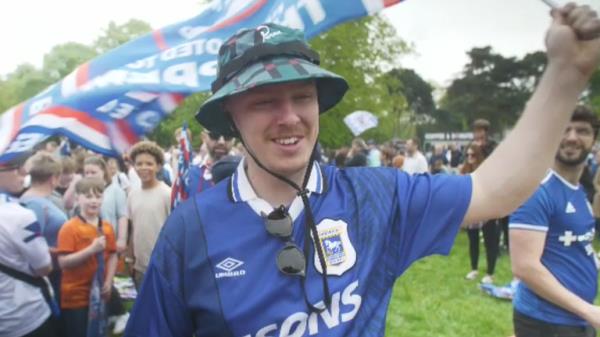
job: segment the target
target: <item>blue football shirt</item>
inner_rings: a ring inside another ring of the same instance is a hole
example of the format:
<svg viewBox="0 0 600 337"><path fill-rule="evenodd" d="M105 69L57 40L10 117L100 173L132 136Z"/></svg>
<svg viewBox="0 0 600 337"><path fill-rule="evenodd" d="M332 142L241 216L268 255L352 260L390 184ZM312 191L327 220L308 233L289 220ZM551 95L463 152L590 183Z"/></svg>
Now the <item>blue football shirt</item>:
<svg viewBox="0 0 600 337"><path fill-rule="evenodd" d="M590 204L582 187L572 185L552 170L531 198L511 215L509 225L510 229L522 229L538 231L547 233L545 245L541 261L564 287L591 304L596 296L598 275L596 264L596 257L592 244L594 236L594 226L595 222ZM574 325L582 326L587 324L583 319L551 303L533 292L525 283L521 282L518 287L513 302L514 308L521 313L536 319L555 324Z"/></svg>
<svg viewBox="0 0 600 337"><path fill-rule="evenodd" d="M307 187L310 192L309 198L326 260L332 306L320 313L311 313L307 307L300 278L281 274L276 265L276 256L286 243L267 233L261 213L271 213L273 207L256 195L247 178L242 162L234 175L178 207L169 218L158 241L126 331L126 336L237 336L241 337L292 336L383 336L387 310L394 282L415 260L431 254L448 254L464 217L471 198L471 180L469 176L427 175L409 175L392 168L360 168L342 169L314 164ZM315 306L322 306L324 296L319 264L312 247L307 263L306 296ZM305 226L304 209L298 196L288 208L294 223L292 239L299 247L303 247Z"/></svg>
<svg viewBox="0 0 600 337"><path fill-rule="evenodd" d="M214 186L212 178L211 168L204 164L200 165L194 165L190 167L189 172L189 181L186 190L188 198L192 198L197 194L202 192Z"/></svg>
<svg viewBox="0 0 600 337"><path fill-rule="evenodd" d="M43 235L50 247L56 247L57 243L58 232L64 223L68 220L66 214L49 199L44 197L35 197L25 196L20 199L21 202L25 204L26 207L34 212L38 221L41 226Z"/></svg>

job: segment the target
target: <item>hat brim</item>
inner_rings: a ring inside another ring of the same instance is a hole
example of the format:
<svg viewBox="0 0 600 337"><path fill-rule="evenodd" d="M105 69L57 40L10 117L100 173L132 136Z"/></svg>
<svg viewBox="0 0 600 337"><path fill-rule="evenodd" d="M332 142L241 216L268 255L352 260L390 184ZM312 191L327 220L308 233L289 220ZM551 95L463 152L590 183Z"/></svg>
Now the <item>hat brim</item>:
<svg viewBox="0 0 600 337"><path fill-rule="evenodd" d="M342 99L349 87L344 78L334 73L328 71L310 62L300 58L280 57L270 59L261 61L252 65L231 79L202 105L195 116L199 123L210 131L225 135L235 135L229 117L223 108L223 99L229 97L243 93L249 90L260 86L313 79L316 83L317 88L320 114L335 106Z"/></svg>
<svg viewBox="0 0 600 337"><path fill-rule="evenodd" d="M0 163L0 171L8 171L18 169L23 166L28 159L33 155L33 151L24 151L26 152L15 153L11 155L7 155L7 159Z"/></svg>

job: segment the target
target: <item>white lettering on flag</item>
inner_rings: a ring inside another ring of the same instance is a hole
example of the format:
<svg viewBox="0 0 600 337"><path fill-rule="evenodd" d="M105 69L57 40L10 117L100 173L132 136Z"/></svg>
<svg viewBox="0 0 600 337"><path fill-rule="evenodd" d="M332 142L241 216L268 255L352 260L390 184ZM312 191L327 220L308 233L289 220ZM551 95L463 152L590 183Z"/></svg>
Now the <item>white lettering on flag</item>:
<svg viewBox="0 0 600 337"><path fill-rule="evenodd" d="M275 22L289 27L302 29L306 38L310 39L343 22L371 14L400 2L402 0L213 0L194 18L173 24L129 42L78 67L61 81L47 88L41 93L4 113L0 121L0 163L14 157L15 153L4 157L8 150L25 152L31 150L36 143L57 134L70 138L83 146L107 155L117 156L130 143L134 142L150 131L186 97L197 92L208 91L216 73L218 51L223 42L233 34L243 28L256 27L266 22ZM360 130L376 126L376 118L367 118L356 122ZM52 111L67 111L72 115L52 114ZM126 134L121 137L114 127L114 123ZM24 126L36 126L26 130Z"/></svg>

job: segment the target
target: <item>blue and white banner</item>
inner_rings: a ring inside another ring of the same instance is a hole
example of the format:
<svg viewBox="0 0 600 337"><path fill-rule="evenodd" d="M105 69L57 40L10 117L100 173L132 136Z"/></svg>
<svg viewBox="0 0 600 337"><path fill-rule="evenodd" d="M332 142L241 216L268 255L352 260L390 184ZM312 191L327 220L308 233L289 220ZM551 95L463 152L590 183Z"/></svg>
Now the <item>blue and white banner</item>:
<svg viewBox="0 0 600 337"><path fill-rule="evenodd" d="M34 97L10 109L0 117L0 163L5 162L32 148L41 141L53 135L62 135L83 146L105 155L117 155L125 151L143 135L153 130L163 118L169 115L185 97L195 92L208 91L216 73L216 60L219 48L225 39L243 28L253 27L265 22L274 22L304 30L309 39L343 22L371 14L398 3L403 0L215 0L197 16L189 20L174 24L127 43L79 67L65 78Z"/></svg>

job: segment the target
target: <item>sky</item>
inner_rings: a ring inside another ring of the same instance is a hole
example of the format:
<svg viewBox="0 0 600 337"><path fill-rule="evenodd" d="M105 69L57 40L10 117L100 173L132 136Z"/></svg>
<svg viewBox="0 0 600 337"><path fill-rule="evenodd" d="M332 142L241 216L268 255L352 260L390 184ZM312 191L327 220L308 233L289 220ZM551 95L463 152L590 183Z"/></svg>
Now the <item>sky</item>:
<svg viewBox="0 0 600 337"><path fill-rule="evenodd" d="M466 51L474 47L492 46L493 50L505 56L522 56L530 52L543 49L544 33L550 22L549 7L540 0L407 0L386 10L384 14L394 25L400 37L414 45L415 53L403 57L399 63L404 67L413 68L425 79L440 86L446 86L458 75L467 61ZM88 44L94 41L111 20L120 23L136 18L150 23L153 28L159 28L195 16L201 7L198 0L171 0L167 1L122 0L84 1L78 0L22 0L6 2L0 4L0 42L2 49L0 56L0 74L4 75L14 70L17 65L27 62L41 67L44 54L57 44L73 41ZM600 0L580 0L576 3L587 3L600 12ZM561 0L553 0L559 3L566 2Z"/></svg>

